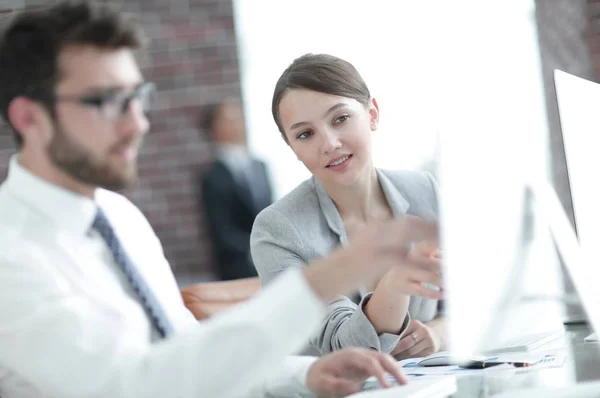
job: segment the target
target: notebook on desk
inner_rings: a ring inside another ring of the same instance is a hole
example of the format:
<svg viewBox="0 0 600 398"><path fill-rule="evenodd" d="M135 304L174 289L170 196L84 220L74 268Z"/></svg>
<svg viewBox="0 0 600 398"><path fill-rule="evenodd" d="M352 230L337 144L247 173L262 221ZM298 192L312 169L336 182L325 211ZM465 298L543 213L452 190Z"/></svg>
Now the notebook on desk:
<svg viewBox="0 0 600 398"><path fill-rule="evenodd" d="M482 351L480 355L487 356L514 353L530 353L557 347L550 347L550 344L564 337L565 333L564 330L556 330L552 331L540 332L516 336L507 339L487 349ZM440 352L431 355L427 358L442 356L450 356L445 352Z"/></svg>
<svg viewBox="0 0 600 398"><path fill-rule="evenodd" d="M378 384L376 382L370 387L365 387L364 391L350 396L347 398L446 398L454 394L457 390L456 378L452 376L444 376L420 380L410 380L408 384L384 389L373 387Z"/></svg>
<svg viewBox="0 0 600 398"><path fill-rule="evenodd" d="M531 352L547 346L549 344L563 337L564 337L564 330L552 330L554 331L549 331L534 333L513 337L502 342L495 347L490 347L492 348L482 351L485 355L515 352Z"/></svg>

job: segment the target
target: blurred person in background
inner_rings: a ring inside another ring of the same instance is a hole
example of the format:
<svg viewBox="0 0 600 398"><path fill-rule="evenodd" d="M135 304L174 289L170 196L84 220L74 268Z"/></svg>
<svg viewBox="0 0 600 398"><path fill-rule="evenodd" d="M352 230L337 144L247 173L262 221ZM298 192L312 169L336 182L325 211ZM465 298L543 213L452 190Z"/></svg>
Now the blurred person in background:
<svg viewBox="0 0 600 398"><path fill-rule="evenodd" d="M250 235L255 218L263 209L272 203L272 190L267 168L264 162L254 157L247 148L246 131L242 106L238 101L232 99L208 106L202 120L202 128L208 133L214 148L215 160L209 172L201 174L199 184L201 208L206 216L215 254L218 277L222 280L230 280L258 276L250 254Z"/></svg>

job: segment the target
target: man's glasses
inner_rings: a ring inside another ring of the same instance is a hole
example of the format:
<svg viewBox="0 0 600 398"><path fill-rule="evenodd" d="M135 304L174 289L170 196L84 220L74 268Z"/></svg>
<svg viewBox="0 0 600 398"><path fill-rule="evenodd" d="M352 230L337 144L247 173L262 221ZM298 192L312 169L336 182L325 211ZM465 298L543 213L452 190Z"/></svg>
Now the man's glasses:
<svg viewBox="0 0 600 398"><path fill-rule="evenodd" d="M125 115L129 112L130 105L133 100L139 100L143 112L147 112L149 108L152 97L155 92L155 87L154 83L148 82L144 82L138 86L132 91L128 93L121 90L113 90L103 93L78 96L59 96L55 97L56 101L74 102L97 108L101 115L108 120L115 121Z"/></svg>

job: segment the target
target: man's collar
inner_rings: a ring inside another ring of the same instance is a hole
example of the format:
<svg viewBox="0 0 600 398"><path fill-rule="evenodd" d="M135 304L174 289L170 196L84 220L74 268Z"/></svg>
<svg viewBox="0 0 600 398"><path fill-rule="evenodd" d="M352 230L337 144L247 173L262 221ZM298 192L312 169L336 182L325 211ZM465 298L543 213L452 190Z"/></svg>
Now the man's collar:
<svg viewBox="0 0 600 398"><path fill-rule="evenodd" d="M8 176L3 186L12 195L17 197L35 212L42 214L58 226L79 235L87 233L91 226L97 210L97 206L94 200L51 183L37 176L20 164L17 155L13 155L10 160Z"/></svg>

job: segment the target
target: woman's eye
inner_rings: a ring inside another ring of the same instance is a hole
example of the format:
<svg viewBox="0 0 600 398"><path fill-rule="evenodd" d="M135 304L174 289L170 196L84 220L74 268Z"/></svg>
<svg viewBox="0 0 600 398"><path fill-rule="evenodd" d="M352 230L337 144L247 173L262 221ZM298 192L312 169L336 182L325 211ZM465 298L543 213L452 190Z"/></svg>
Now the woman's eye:
<svg viewBox="0 0 600 398"><path fill-rule="evenodd" d="M339 117L335 119L335 123L342 123L346 121L349 117L349 115L343 115L339 116Z"/></svg>
<svg viewBox="0 0 600 398"><path fill-rule="evenodd" d="M297 135L297 139L305 139L309 137L311 133L310 131L305 131Z"/></svg>

